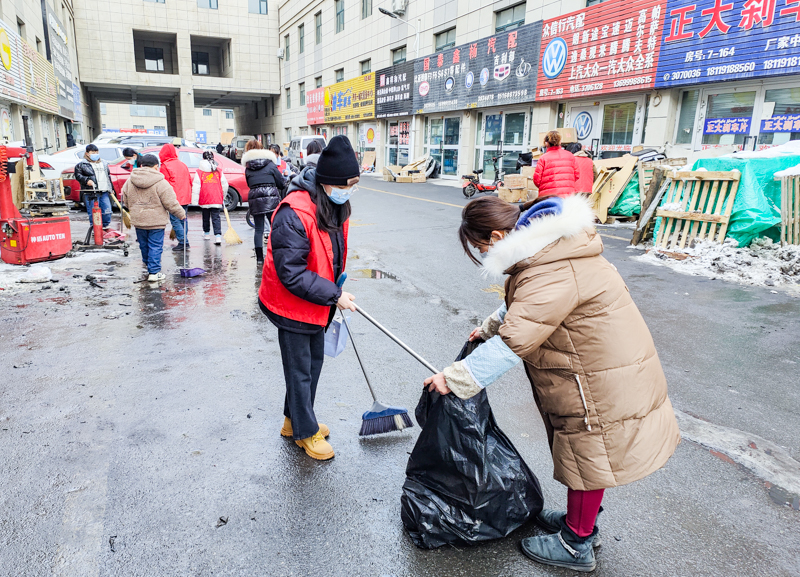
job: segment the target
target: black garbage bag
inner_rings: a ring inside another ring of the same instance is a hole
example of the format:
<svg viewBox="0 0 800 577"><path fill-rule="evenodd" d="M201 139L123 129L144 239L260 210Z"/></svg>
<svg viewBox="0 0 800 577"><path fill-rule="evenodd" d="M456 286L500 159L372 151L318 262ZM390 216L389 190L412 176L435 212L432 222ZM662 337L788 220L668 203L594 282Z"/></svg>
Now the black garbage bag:
<svg viewBox="0 0 800 577"><path fill-rule="evenodd" d="M539 483L511 442L496 424L485 390L465 401L452 394L444 396L424 390L415 412L416 419L422 430L408 461L401 500L401 519L414 544L421 548L435 548L447 544L471 544L504 537L537 515L543 507L543 497ZM480 344L467 342L456 360L462 360Z"/></svg>

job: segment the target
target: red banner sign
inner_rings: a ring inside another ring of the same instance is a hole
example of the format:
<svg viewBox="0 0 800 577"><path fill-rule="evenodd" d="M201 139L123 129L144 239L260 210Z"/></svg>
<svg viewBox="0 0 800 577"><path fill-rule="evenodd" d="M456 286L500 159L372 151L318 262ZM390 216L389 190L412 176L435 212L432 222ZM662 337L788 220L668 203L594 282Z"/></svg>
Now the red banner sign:
<svg viewBox="0 0 800 577"><path fill-rule="evenodd" d="M306 93L307 123L309 125L313 125L324 124L325 120L324 109L325 108L324 101L325 88L317 88Z"/></svg>
<svg viewBox="0 0 800 577"><path fill-rule="evenodd" d="M545 21L542 30L542 38L536 97L537 102L653 88L655 81L667 0L612 0L596 6Z"/></svg>

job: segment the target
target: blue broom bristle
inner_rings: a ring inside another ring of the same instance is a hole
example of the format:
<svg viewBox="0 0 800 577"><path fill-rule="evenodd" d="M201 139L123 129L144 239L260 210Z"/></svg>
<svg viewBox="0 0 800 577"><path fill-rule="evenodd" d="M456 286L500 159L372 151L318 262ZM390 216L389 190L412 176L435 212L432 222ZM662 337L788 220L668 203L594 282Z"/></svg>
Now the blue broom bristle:
<svg viewBox="0 0 800 577"><path fill-rule="evenodd" d="M371 415L368 411L363 417L362 426L358 436L368 436L402 430L406 428L413 427L413 423L410 418L407 412L398 413L390 415Z"/></svg>

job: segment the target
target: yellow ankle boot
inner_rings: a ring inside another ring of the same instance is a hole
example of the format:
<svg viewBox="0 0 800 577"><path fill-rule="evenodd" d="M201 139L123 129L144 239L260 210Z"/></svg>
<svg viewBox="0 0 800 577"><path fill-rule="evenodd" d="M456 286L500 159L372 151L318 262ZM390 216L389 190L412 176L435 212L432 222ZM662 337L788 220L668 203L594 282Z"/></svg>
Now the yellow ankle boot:
<svg viewBox="0 0 800 577"><path fill-rule="evenodd" d="M293 431L291 421L289 418L285 417L284 423L281 429L281 435L285 437L293 437ZM330 431L328 427L324 424L318 423L319 427L319 431L325 439L330 435Z"/></svg>
<svg viewBox="0 0 800 577"><path fill-rule="evenodd" d="M316 460L328 460L333 458L335 454L331 445L325 440L320 432L319 432L311 437L294 441L297 445L304 449L307 454L312 458Z"/></svg>

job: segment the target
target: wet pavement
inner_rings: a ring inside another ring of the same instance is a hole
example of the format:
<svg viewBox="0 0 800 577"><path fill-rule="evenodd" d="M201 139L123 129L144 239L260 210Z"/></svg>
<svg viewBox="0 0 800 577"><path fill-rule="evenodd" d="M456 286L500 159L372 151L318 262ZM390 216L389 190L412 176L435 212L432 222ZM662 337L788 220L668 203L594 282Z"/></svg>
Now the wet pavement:
<svg viewBox="0 0 800 577"><path fill-rule="evenodd" d="M190 267L204 267L208 274L191 280L179 277L183 254L163 253L167 281L158 287L138 282L144 271L135 246L130 256L94 254L53 263L54 282L0 295L0 362L4 376L0 398L0 576L87 575L463 576L574 575L568 571L538 566L518 553L518 540L540 532L525 526L508 538L482 546L418 550L404 534L399 515L404 468L419 429L359 439L360 416L372 403L351 346L337 359L326 359L317 399L317 417L331 428L336 458L324 464L310 460L291 441L280 437L284 388L276 331L260 312L255 299L259 281L243 209L231 216L244 245L219 247L201 239L199 211L190 214ZM654 334L676 408L703 420L767 438L800 460L800 391L796 372L800 357L800 298L688 276L633 260L639 252L626 248L627 230L605 230L606 255L620 270ZM723 456L685 440L665 468L642 481L607 491L600 525L604 538L595 575L800 575L800 512L772 500L768 484ZM500 280L485 280L462 253L455 234L464 200L457 189L422 184L400 185L367 178L355 198L346 286L360 305L438 368L452 361L472 327L500 304ZM548 506L565 507L566 490L554 480L545 433L522 370L518 367L488 391L497 420L540 479ZM381 400L414 410L427 371L357 314L349 314L360 351Z"/></svg>

